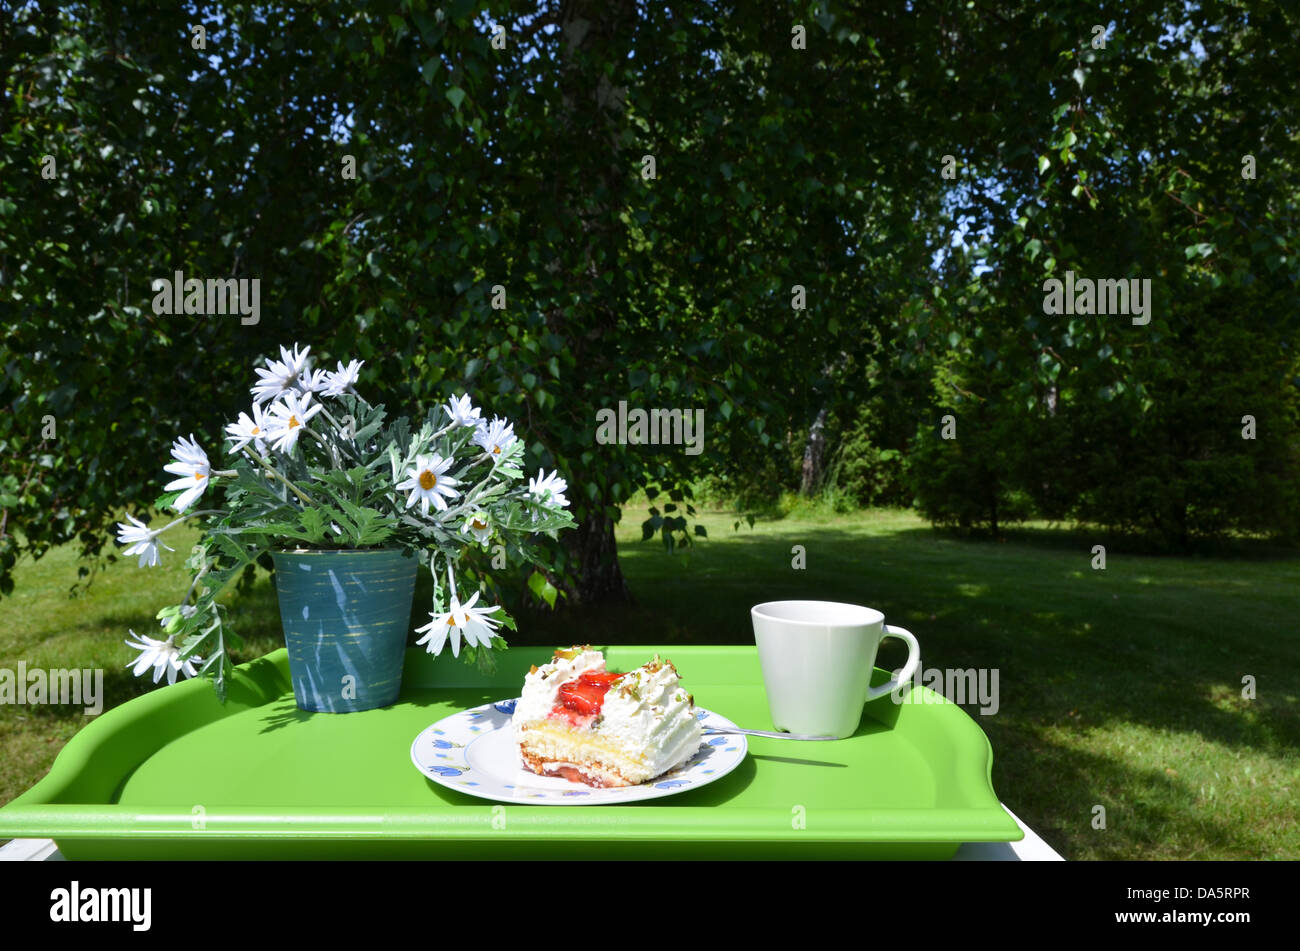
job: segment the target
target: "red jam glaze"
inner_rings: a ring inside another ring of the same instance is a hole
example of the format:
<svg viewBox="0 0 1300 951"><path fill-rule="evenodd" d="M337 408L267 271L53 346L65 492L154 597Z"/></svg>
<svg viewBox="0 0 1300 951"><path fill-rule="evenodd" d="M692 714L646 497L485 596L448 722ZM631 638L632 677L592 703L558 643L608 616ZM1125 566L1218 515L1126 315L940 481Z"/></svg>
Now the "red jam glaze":
<svg viewBox="0 0 1300 951"><path fill-rule="evenodd" d="M561 766L551 769L550 773L561 777L571 782L590 785L588 778L575 767L567 766Z"/></svg>
<svg viewBox="0 0 1300 951"><path fill-rule="evenodd" d="M604 698L612 682L624 675L618 672L602 671L584 673L574 680L561 685L558 690L557 703L552 710L552 715L563 718L575 726L587 726L600 712Z"/></svg>

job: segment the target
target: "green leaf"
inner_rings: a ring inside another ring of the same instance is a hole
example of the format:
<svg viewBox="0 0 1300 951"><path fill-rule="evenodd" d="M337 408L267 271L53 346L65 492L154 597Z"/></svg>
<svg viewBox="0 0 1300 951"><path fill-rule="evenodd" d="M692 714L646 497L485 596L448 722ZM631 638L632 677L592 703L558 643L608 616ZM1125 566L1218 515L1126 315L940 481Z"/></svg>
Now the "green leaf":
<svg viewBox="0 0 1300 951"><path fill-rule="evenodd" d="M300 518L300 524L304 535L310 542L317 543L323 541L328 528L323 515L318 509L303 509Z"/></svg>
<svg viewBox="0 0 1300 951"><path fill-rule="evenodd" d="M176 501L183 493L183 489L170 492L166 492L158 496L154 502L153 507L160 510L166 510L171 509Z"/></svg>
<svg viewBox="0 0 1300 951"><path fill-rule="evenodd" d="M528 580L528 586L533 593L547 603L549 607L554 608L559 591L553 586L543 573L535 570Z"/></svg>
<svg viewBox="0 0 1300 951"><path fill-rule="evenodd" d="M446 92L446 97L452 104L458 112L466 95L463 89L458 86L451 86Z"/></svg>
<svg viewBox="0 0 1300 951"><path fill-rule="evenodd" d="M253 558L246 548L229 535L222 534L213 536L217 548L235 561L241 567L246 564L252 563Z"/></svg>
<svg viewBox="0 0 1300 951"><path fill-rule="evenodd" d="M396 527L391 520L374 509L366 508L360 510L355 521L357 530L356 541L357 546L370 546L379 545L388 540L393 534Z"/></svg>

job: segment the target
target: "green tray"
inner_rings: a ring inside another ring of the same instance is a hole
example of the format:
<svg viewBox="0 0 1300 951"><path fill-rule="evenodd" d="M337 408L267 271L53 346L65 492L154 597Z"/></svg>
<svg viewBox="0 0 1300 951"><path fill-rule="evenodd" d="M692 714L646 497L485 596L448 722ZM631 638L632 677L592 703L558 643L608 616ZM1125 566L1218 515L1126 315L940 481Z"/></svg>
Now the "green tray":
<svg viewBox="0 0 1300 951"><path fill-rule="evenodd" d="M733 773L711 784L662 799L621 806L510 806L502 824L499 805L438 786L417 772L408 754L413 738L432 723L458 710L518 695L525 670L550 658L550 649L517 648L501 655L499 671L490 679L449 656L434 659L419 649L408 651L401 697L390 707L349 714L306 713L295 707L284 649L238 668L224 708L205 679L161 688L102 714L69 742L44 780L0 810L0 836L52 838L67 859L359 858L949 858L963 842L1015 841L1024 837L991 788L992 749L982 730L961 708L923 687L932 703L895 703L888 697L870 703L858 733L846 740L813 744L750 736L748 758ZM668 652L699 704L748 727L771 728L756 651L753 647L673 646ZM610 669L632 669L663 648L625 646L605 648ZM873 683L889 676L877 668Z"/></svg>

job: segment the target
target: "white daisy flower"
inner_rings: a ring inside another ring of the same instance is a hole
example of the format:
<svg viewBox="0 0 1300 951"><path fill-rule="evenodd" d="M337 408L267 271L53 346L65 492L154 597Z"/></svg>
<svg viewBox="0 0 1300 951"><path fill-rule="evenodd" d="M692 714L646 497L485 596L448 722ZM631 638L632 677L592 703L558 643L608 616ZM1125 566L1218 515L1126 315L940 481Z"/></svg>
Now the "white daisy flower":
<svg viewBox="0 0 1300 951"><path fill-rule="evenodd" d="M450 418L454 425L463 426L473 426L478 427L482 422L480 409L473 406L469 394L465 394L460 397L451 397L443 408Z"/></svg>
<svg viewBox="0 0 1300 951"><path fill-rule="evenodd" d="M287 453L292 451L306 423L315 415L323 409L322 405L309 406L312 394L306 393L300 396L296 394L289 394L271 407L271 413L268 419L267 436L276 450Z"/></svg>
<svg viewBox="0 0 1300 951"><path fill-rule="evenodd" d="M234 442L229 452L236 453L245 447L249 442L253 442L259 454L264 455L266 451L264 439L268 432L269 418L260 404L254 403L252 407L252 416L246 413L241 413L238 422L227 425L226 432Z"/></svg>
<svg viewBox="0 0 1300 951"><path fill-rule="evenodd" d="M486 421L480 421L473 441L481 446L485 451L492 455L494 464L507 452L516 439L513 433L513 425L503 418L495 417L489 425Z"/></svg>
<svg viewBox="0 0 1300 951"><path fill-rule="evenodd" d="M529 480L529 492L538 498L538 501L563 507L567 507L568 503L563 493L567 490L567 481L560 477L557 470L547 476L543 469L539 468L538 478Z"/></svg>
<svg viewBox="0 0 1300 951"><path fill-rule="evenodd" d="M322 370L313 370L302 373L297 382L298 387L305 392L318 392L326 389L330 384L330 375L328 371Z"/></svg>
<svg viewBox="0 0 1300 951"><path fill-rule="evenodd" d="M287 391L293 391L298 385L299 378L307 369L310 347L303 348L300 352L296 343L293 352L282 346L280 362L266 358L266 368L255 368L255 372L262 378L251 390L257 404L276 399Z"/></svg>
<svg viewBox="0 0 1300 951"><path fill-rule="evenodd" d="M486 547L492 535L492 530L487 515L481 512L477 512L468 518L462 527L460 532L472 534L474 538Z"/></svg>
<svg viewBox="0 0 1300 951"><path fill-rule="evenodd" d="M430 501L441 511L448 509L444 499L454 498L460 494L454 487L459 481L444 474L451 465L453 460L449 458L444 460L436 453L430 457L421 456L417 457L415 467L409 470L407 479L394 487L399 490L407 490L411 492L406 505L408 509L418 500L421 505L422 514L428 516Z"/></svg>
<svg viewBox="0 0 1300 951"><path fill-rule="evenodd" d="M130 545L124 554L129 555L140 555L138 567L153 566L160 564L158 544L170 551L175 551L169 546L155 541L159 532L149 530L145 524L128 513L127 517L130 523L122 522L117 523L119 544Z"/></svg>
<svg viewBox="0 0 1300 951"><path fill-rule="evenodd" d="M158 683L165 669L167 672L169 685L176 682L177 671L182 672L188 677L196 676L197 671L194 665L202 662L202 657L192 656L183 661L179 660L180 648L176 646L174 635L164 641L137 634L132 629L130 633L139 640L134 643L128 639L124 642L130 647L141 651L140 657L125 666L134 668L133 675L140 676L152 666L154 670L153 683Z"/></svg>
<svg viewBox="0 0 1300 951"><path fill-rule="evenodd" d="M164 486L165 491L185 490L173 505L178 514L188 508L202 493L210 480L210 467L208 459L191 434L189 442L179 437L175 442L171 453L175 461L165 466L163 470L181 477Z"/></svg>
<svg viewBox="0 0 1300 951"><path fill-rule="evenodd" d="M341 361L337 363L338 368L336 372L327 374L327 384L324 390L324 396L341 396L358 382L360 368L364 365L364 361L353 360L345 367Z"/></svg>
<svg viewBox="0 0 1300 951"><path fill-rule="evenodd" d="M455 595L451 596L450 611L441 615L430 613L431 622L415 631L425 635L415 643L427 644L426 651L437 656L443 648L450 634L453 656L458 657L462 633L470 646L491 647L491 639L499 623L488 616L500 610L500 606L473 608L480 592L476 592L463 607Z"/></svg>

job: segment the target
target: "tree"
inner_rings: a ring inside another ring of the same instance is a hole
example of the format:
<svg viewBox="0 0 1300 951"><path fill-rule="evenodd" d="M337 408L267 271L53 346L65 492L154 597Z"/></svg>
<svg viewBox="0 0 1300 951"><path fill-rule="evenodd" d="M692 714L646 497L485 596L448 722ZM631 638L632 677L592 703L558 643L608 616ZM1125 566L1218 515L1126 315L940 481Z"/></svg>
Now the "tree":
<svg viewBox="0 0 1300 951"><path fill-rule="evenodd" d="M117 504L151 496L164 445L180 431L214 437L245 401L225 385L278 343L309 342L322 358L357 352L391 403L428 402L465 387L555 450L532 461L568 474L581 523L576 551L556 553L555 569L578 598L621 596L612 530L621 503L642 485L684 494L679 484L713 466L743 466L813 411L835 382L826 377L827 354L858 353L863 339L851 308L929 253L911 207L890 198L905 173L871 188L882 161L854 143L891 141L878 110L896 114L894 97L876 91L857 36L826 14L813 22L815 50L793 48L789 15L760 4L743 8L547 2L525 13L461 1L448 4L404 3L234 6L206 21L206 47L195 50L193 10L144 10L128 18L101 4L71 4L56 13L25 8L6 29L5 160L19 170L0 185L15 211L4 238L5 292L14 305L3 402L11 408L2 437L12 459L37 463L32 481L9 480L7 559L76 537L97 552ZM180 270L260 279L264 313L252 330L228 320L162 318L149 311L149 281ZM597 444L596 411L618 405L703 410L708 425L699 457L675 447ZM57 451L40 453L34 425L46 409L65 422ZM664 510L656 526L669 546L689 540L687 517ZM866 227L891 250L866 260L859 249ZM61 171L49 184L38 179L38 157L49 150ZM791 307L793 284L809 289L807 309ZM506 49L493 47L494 25L505 26ZM897 14L890 28L915 29Z"/></svg>
<svg viewBox="0 0 1300 951"><path fill-rule="evenodd" d="M1058 4L1023 5L1006 14L1001 46L1018 67L988 89L998 109L1018 117L993 151L976 153L965 209L980 240L955 262L979 266L975 295L944 297L935 324L956 351L935 358L942 367L955 369L988 411L985 450L963 461L1009 480L1007 488L1028 494L1041 515L1151 532L1175 547L1234 528L1295 536L1295 450L1300 434L1291 424L1297 403L1294 308L1287 306L1300 279L1291 238L1298 209L1296 99L1276 89L1277 69L1298 65L1296 51L1276 39L1294 26L1287 12L1228 3L1199 6L1135 2L1078 17ZM1149 288L1146 313L1048 313L1046 280L1134 280ZM929 487L932 512L950 511L971 501L960 479ZM1259 406L1271 421L1270 443L1241 439L1243 405ZM1103 49L1088 40L1091 23L1112 23ZM1259 161L1269 169L1267 181L1247 176ZM944 404L952 394L940 388L933 399ZM970 42L995 40L987 31Z"/></svg>
<svg viewBox="0 0 1300 951"><path fill-rule="evenodd" d="M0 428L0 594L16 558L76 538L88 554L99 552L119 504L153 497L166 445L180 432L213 440L246 402L226 384L280 343L309 343L323 359L356 353L367 361L362 382L394 405L426 404L463 390L513 418L536 451L530 463L566 473L582 527L571 550L555 550L552 575L578 600L622 597L612 527L637 488L661 488L686 510L655 509L647 525L670 549L691 539L686 484L706 472L743 472L798 445L823 407L844 419L862 402L901 392L883 429L918 432L953 393L914 406L914 381L945 374L987 397L990 427L1058 434L1067 419L1092 428L1066 441L1083 460L1112 431L1131 448L1144 429L1116 430L1095 400L1131 391L1138 412L1153 381L1173 378L1191 296L1216 283L1237 296L1256 282L1270 322L1257 340L1290 348L1295 320L1279 302L1296 290L1296 101L1278 78L1298 71L1287 7L1136 0L1083 11L1064 0L986 4L631 3L386 0L362 5L229 4L216 16L186 6L124 10L112 4L24 5L1 24L0 290L6 301ZM1084 276L1151 278L1161 315L1149 328L1043 314L1041 284L1069 268ZM260 280L260 322L153 314L149 282L176 272ZM619 406L703 410L707 426L698 456L679 445L610 445L596 441L596 413ZM1047 511L1064 511L1070 477L1045 457L1013 452L1005 471ZM1242 179L1245 155L1255 158L1257 178ZM1095 24L1107 25L1105 48L1094 47Z"/></svg>

